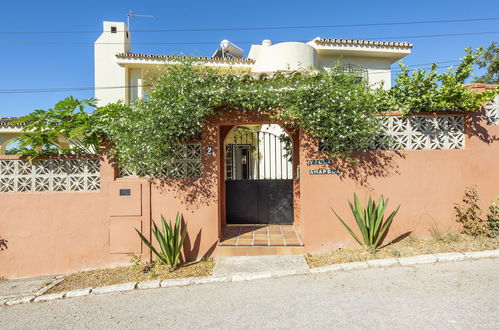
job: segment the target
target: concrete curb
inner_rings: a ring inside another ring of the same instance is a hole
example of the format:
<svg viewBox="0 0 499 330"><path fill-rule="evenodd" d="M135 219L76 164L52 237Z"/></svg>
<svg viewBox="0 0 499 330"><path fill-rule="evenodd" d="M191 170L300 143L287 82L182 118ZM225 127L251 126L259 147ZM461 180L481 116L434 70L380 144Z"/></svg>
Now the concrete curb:
<svg viewBox="0 0 499 330"><path fill-rule="evenodd" d="M8 306L32 302L37 302L50 301L64 298L77 297L93 294L98 294L122 292L137 290L153 289L171 287L180 287L189 285L215 283L228 282L238 282L272 278L279 278L289 276L353 270L375 268L385 268L395 266L409 266L423 264L429 264L494 258L499 258L499 249L491 250L459 253L455 252L421 255L411 257L397 258L377 259L369 260L365 262L355 262L329 265L322 267L312 268L307 271L284 271L268 272L252 274L238 274L230 276L220 277L208 277L186 278L163 280L152 280L141 282L133 282L94 288L79 289L66 292L51 294L41 294L18 297L3 301L0 301L0 306ZM44 287L38 292L45 292L63 280L61 278L48 285L49 288Z"/></svg>
<svg viewBox="0 0 499 330"><path fill-rule="evenodd" d="M63 276L56 276L53 281L36 292L36 296L39 296L44 294L49 290L64 280Z"/></svg>

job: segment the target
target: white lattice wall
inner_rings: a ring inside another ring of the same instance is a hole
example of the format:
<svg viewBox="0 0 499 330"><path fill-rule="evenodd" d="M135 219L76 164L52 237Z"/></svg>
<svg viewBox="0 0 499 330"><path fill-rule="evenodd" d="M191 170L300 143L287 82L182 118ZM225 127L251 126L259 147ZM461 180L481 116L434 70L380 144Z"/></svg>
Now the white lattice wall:
<svg viewBox="0 0 499 330"><path fill-rule="evenodd" d="M93 158L83 158L79 159L48 159L36 160L31 163L26 160L0 160L0 192L61 192L84 191L96 191L100 189L100 166L99 159Z"/></svg>
<svg viewBox="0 0 499 330"><path fill-rule="evenodd" d="M188 143L186 144L179 144L176 148L175 152L176 156L175 155L176 160L170 166L166 165L162 171L155 176L158 177L181 178L196 178L201 176L201 143ZM136 176L135 174L122 169L120 169L120 177L132 176Z"/></svg>
<svg viewBox="0 0 499 330"><path fill-rule="evenodd" d="M485 108L487 123L490 125L499 125L499 95L497 96L496 96L494 100L491 101L486 103Z"/></svg>
<svg viewBox="0 0 499 330"><path fill-rule="evenodd" d="M382 132L376 139L371 149L417 150L438 150L463 149L465 144L464 127L464 115L440 115L434 116L424 115L422 116L407 116L403 117L397 116L387 116L381 118L382 124Z"/></svg>
<svg viewBox="0 0 499 330"><path fill-rule="evenodd" d="M418 116L386 116L380 117L382 128L382 133L373 138L373 142L369 149L372 150L437 150L464 149L465 144L464 127L464 115L438 115L434 116L426 115ZM330 143L326 141L320 141L319 148L320 151L332 151Z"/></svg>

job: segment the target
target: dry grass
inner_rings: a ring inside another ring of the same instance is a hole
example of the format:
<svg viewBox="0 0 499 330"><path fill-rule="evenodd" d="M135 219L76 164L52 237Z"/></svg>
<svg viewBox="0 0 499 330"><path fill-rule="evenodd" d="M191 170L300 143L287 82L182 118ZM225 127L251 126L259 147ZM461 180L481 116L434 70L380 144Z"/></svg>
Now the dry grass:
<svg viewBox="0 0 499 330"><path fill-rule="evenodd" d="M95 270L76 273L66 276L62 282L46 293L52 293L88 288L138 281L159 280L194 277L211 276L214 265L214 260L204 260L198 262L187 264L174 271L170 271L166 266L157 264L149 265L140 265L136 264L131 266Z"/></svg>
<svg viewBox="0 0 499 330"><path fill-rule="evenodd" d="M370 253L362 247L336 250L323 254L307 255L306 259L310 267L314 268L333 264L388 258L413 256L417 255L447 252L461 252L486 250L499 248L499 238L490 238L482 237L474 238L460 234L449 234L445 235L435 234L432 239L425 240L408 237L396 243L390 244L382 248L375 254Z"/></svg>

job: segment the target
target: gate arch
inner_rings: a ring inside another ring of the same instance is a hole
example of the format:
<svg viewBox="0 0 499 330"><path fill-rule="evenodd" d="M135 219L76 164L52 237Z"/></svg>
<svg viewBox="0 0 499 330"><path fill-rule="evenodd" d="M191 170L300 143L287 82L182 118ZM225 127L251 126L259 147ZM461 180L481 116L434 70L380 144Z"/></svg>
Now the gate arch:
<svg viewBox="0 0 499 330"><path fill-rule="evenodd" d="M293 147L291 138L283 128L276 124L265 124L263 125L242 125L233 127L225 139L224 143L225 153L224 162L226 193L226 219L228 224L292 224L294 216L293 189Z"/></svg>

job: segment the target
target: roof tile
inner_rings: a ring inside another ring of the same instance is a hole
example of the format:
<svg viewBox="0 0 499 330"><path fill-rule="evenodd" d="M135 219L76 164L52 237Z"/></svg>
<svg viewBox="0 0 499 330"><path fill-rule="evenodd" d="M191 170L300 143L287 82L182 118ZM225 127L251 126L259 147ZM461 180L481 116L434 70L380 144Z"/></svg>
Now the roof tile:
<svg viewBox="0 0 499 330"><path fill-rule="evenodd" d="M120 53L116 54L116 57L121 58L128 58L145 59L168 60L178 60L191 59L201 61L213 62L226 63L246 63L250 64L254 63L254 60L245 58L217 58L197 56L185 56L163 55L143 54L139 53L126 52L124 53Z"/></svg>
<svg viewBox="0 0 499 330"><path fill-rule="evenodd" d="M409 48L409 49L413 47L413 44L406 42L379 41L368 40L350 39L326 38L322 38L318 37L312 41L318 44L342 45L371 45L388 47Z"/></svg>

